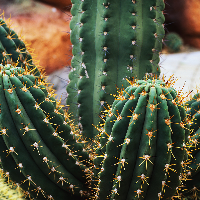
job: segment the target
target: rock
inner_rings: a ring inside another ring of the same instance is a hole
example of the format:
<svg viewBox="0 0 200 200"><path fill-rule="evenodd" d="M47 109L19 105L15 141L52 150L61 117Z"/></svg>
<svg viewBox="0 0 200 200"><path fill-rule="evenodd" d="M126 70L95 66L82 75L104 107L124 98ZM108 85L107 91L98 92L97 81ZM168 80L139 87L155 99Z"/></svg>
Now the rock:
<svg viewBox="0 0 200 200"><path fill-rule="evenodd" d="M70 10L71 6L71 0L55 0L57 1L53 0L37 0L45 3L46 3L61 9L66 8L69 10Z"/></svg>
<svg viewBox="0 0 200 200"><path fill-rule="evenodd" d="M25 36L25 41L31 44L30 47L36 50L34 51L39 61L39 65L45 67L47 75L51 73L66 66L70 66L70 61L72 56L71 47L70 37L69 30L70 32L69 24L71 17L70 12L68 11L64 13L60 10L54 7L37 2L32 1L28 1L23 4L17 5L10 5L3 8L5 13L5 18L9 17L11 12L12 27L18 35L21 31L22 32L21 36Z"/></svg>
<svg viewBox="0 0 200 200"><path fill-rule="evenodd" d="M167 30L173 30L180 34L184 40L185 43L191 45L195 47L200 48L200 19L199 21L200 15L200 11L199 13L200 7L200 1L196 0L167 0L165 1L166 5L165 13L166 21L166 26Z"/></svg>

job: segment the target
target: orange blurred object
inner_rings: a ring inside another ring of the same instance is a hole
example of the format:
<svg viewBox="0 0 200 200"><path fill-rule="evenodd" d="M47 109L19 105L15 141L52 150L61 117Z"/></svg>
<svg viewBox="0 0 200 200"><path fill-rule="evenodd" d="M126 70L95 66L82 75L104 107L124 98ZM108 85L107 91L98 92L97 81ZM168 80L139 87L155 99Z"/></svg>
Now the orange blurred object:
<svg viewBox="0 0 200 200"><path fill-rule="evenodd" d="M61 9L68 9L66 8L70 9L71 5L71 0L37 0L39 1L50 4L51 5L52 5Z"/></svg>

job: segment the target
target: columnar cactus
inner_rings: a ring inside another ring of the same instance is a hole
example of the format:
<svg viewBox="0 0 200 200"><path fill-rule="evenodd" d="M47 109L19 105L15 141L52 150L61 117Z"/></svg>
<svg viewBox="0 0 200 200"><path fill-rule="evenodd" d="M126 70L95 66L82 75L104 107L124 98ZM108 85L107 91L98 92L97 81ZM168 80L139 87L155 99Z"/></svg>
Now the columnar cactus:
<svg viewBox="0 0 200 200"><path fill-rule="evenodd" d="M162 39L164 36L164 27L163 29L164 17L162 13L165 3L161 0L108 0L72 0L73 6L71 12L73 17L71 23L71 39L73 46L72 72L69 76L70 82L67 88L68 93L67 104L70 105L69 111L83 129L82 134L89 139L95 136L95 129L93 125L98 125L100 120L99 115L106 103L111 104L113 101L111 94L116 92L116 86L121 87L122 85L126 88L128 86L126 78L130 79L137 76L140 80L147 73L152 73L159 77L160 69L158 65L159 59L159 53L162 47Z"/></svg>
<svg viewBox="0 0 200 200"><path fill-rule="evenodd" d="M9 176L16 182L20 184L22 188L29 191L33 197L41 199L45 198L62 200L66 198L71 199L84 199L84 197L89 191L91 177L89 158L87 153L83 151L82 145L78 144L77 133L73 126L70 127L66 114L57 105L52 92L47 90L43 81L38 77L30 75L31 70L14 67L10 65L4 66L1 65L0 80L0 128L1 136L0 140L1 146L1 159L3 167L9 172ZM87 168L85 165L87 162Z"/></svg>
<svg viewBox="0 0 200 200"><path fill-rule="evenodd" d="M102 140L98 145L97 155L95 161L100 170L99 175L99 181L97 187L97 193L96 197L101 200L108 199L146 199L144 200L169 199L175 194L177 188L180 184L180 177L182 170L182 163L187 152L185 148L185 137L188 133L186 122L186 114L184 109L179 103L179 98L173 88L159 80L148 80L146 81L138 81L134 83L123 92L114 102L112 108L108 113L104 128L100 133ZM103 158L98 152L103 153Z"/></svg>

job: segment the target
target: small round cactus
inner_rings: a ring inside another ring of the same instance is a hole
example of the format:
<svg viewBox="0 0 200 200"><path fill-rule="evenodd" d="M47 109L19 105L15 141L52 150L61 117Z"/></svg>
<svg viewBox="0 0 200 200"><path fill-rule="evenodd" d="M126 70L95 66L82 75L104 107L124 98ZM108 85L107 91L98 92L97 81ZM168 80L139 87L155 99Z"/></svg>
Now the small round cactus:
<svg viewBox="0 0 200 200"><path fill-rule="evenodd" d="M186 197L189 199L199 199L200 197L200 184L199 180L200 176L200 150L199 152L200 146L200 93L197 93L188 101L185 104L187 112L187 119L188 123L190 126L190 133L187 146L189 154L187 161L185 163L184 168L183 179L184 179L182 187L179 188L179 193L181 193L182 197Z"/></svg>
<svg viewBox="0 0 200 200"><path fill-rule="evenodd" d="M97 186L97 196L99 200L110 199L120 200L127 199L166 199L171 198L176 192L177 187L180 185L180 177L182 170L182 163L186 154L185 145L185 137L188 133L186 121L186 114L184 108L179 103L179 98L174 89L170 87L170 83L166 84L160 80L140 80L135 82L125 90L121 92L114 102L111 109L108 113L104 128L100 133L102 139L98 145L97 154L95 161L96 166L99 166L100 171L98 175L99 179ZM101 157L99 152L104 153Z"/></svg>

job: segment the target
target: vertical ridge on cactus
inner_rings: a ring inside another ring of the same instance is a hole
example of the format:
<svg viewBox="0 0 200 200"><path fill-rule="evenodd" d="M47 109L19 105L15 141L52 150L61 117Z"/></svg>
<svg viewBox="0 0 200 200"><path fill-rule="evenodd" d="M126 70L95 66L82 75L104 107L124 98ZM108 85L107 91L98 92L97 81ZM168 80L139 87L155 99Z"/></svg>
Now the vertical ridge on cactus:
<svg viewBox="0 0 200 200"><path fill-rule="evenodd" d="M73 50L72 48L73 56L71 62L72 70L70 74L69 75L69 79L71 80L68 85L67 92L68 92L67 103L70 104L69 113L72 109L73 111L73 118L77 120L76 121L78 120L78 112L77 107L78 107L77 103L78 99L78 83L77 85L79 78L79 72L81 68L81 60L82 54L80 46L79 37L81 25L80 22L80 18L82 15L81 8L82 2L79 0L72 0L72 3L73 5L71 9L72 18L70 24L70 29L72 30L70 36L71 43L73 44Z"/></svg>
<svg viewBox="0 0 200 200"><path fill-rule="evenodd" d="M69 110L74 116L81 127L83 136L87 138L91 138L95 136L96 132L93 125L99 125L101 120L98 116L103 109L106 103L111 104L113 100L111 94L116 92L116 86L121 87L122 84L125 89L128 86L126 78L130 79L137 76L140 80L147 73L154 73L155 76L159 76L160 70L158 65L159 59L159 55L162 45L162 39L164 36L164 31L163 26L164 18L162 11L164 8L164 2L159 0L150 0L134 1L128 0L124 1L109 0L111 1L103 0L83 0L85 1L77 0L73 2L72 13L73 16L71 24L72 30L71 35L74 51L74 57L72 60L72 65L73 71L69 76L72 83L68 85L67 89L69 96L66 103L70 105ZM72 75L79 72L79 82L75 77ZM75 99L72 98L77 95ZM76 88L74 82L76 82ZM78 100L76 101L77 96Z"/></svg>

